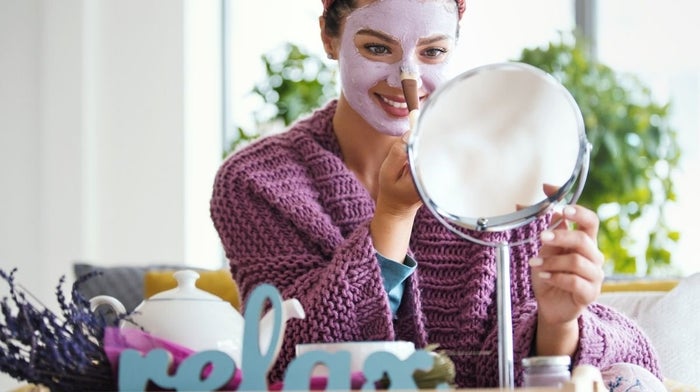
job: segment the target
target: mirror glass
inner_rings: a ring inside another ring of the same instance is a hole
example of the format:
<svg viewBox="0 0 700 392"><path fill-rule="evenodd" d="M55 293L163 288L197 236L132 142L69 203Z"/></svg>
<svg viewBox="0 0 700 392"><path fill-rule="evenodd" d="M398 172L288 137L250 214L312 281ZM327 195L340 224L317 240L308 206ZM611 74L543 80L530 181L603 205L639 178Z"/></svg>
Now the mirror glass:
<svg viewBox="0 0 700 392"><path fill-rule="evenodd" d="M520 63L501 63L483 66L466 72L449 81L431 95L422 108L409 140L409 160L416 185L425 203L435 214L451 223L465 228L486 231L504 230L534 219L558 203L570 202L577 197L575 186L582 187L581 175L587 173L588 149L581 112L571 94L550 75L534 67ZM545 195L544 184L555 191Z"/></svg>

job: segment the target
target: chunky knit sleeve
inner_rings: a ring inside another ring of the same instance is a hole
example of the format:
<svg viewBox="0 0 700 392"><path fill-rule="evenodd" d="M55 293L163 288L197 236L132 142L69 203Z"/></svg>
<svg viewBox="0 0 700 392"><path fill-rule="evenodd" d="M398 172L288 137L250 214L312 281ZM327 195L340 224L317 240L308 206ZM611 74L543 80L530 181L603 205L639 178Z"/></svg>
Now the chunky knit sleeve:
<svg viewBox="0 0 700 392"><path fill-rule="evenodd" d="M263 140L239 152L224 163L217 174L211 204L211 216L222 241L234 277L238 283L244 299L261 283L270 283L279 289L283 298L298 298L306 311L306 319L289 321L278 362L269 375L272 381L283 379L283 370L293 357L295 345L299 343L364 340L393 340L392 316L369 232L369 221L373 212L373 204L364 190L335 155L326 151L304 133L291 131L287 134Z"/></svg>
<svg viewBox="0 0 700 392"><path fill-rule="evenodd" d="M603 370L614 364L624 362L638 365L648 370L661 379L660 371L657 359L657 355L649 340L635 323L613 310L597 304L592 304L579 318L580 338L579 347L572 361L573 367L583 364L589 364ZM513 329L515 367L516 371L516 384L522 385L523 370L520 361L524 358L535 354L534 349L536 325L537 321L537 309L535 301L530 301L526 304L521 304L514 310ZM479 363L479 367L484 370L484 374L492 373L497 367L497 362L492 358L485 357L483 361ZM490 351L498 348L497 331L493 331L488 337L485 342L484 350ZM492 383L494 374L481 381L485 383Z"/></svg>
<svg viewBox="0 0 700 392"><path fill-rule="evenodd" d="M657 355L649 339L635 323L620 313L603 305L593 303L579 319L580 337L579 349L573 361L574 365L583 364L590 364L602 369L619 362L632 363L647 369L661 379Z"/></svg>

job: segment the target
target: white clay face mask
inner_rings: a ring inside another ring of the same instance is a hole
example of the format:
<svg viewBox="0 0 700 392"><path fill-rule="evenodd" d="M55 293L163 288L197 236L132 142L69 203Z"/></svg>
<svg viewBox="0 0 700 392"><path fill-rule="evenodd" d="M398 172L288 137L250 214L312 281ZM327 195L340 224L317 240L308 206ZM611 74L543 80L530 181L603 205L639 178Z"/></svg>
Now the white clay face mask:
<svg viewBox="0 0 700 392"><path fill-rule="evenodd" d="M445 80L447 61L430 64L419 61L417 47L419 40L431 37L447 37L454 43L458 23L456 5L443 0L378 0L356 10L347 17L344 29L339 56L343 94L352 108L380 133L397 136L409 130L409 122L406 116L398 117L391 115L384 110L377 97L371 93L370 89L383 81L400 90L400 81L401 67L406 66L418 71L423 90L429 93ZM355 45L354 40L356 34L364 29L380 32L397 40L401 44L402 56L400 61L389 63L371 60L363 56Z"/></svg>

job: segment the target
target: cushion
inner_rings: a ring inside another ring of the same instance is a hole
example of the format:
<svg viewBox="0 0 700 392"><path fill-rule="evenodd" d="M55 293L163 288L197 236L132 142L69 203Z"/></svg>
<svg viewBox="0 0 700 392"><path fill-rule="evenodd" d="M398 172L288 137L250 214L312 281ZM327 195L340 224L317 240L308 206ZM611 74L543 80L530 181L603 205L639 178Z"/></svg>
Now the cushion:
<svg viewBox="0 0 700 392"><path fill-rule="evenodd" d="M91 277L80 284L78 290L85 298L89 299L98 295L108 295L116 298L122 303L128 312L132 310L141 303L144 298L143 286L144 276L147 271L156 270L170 270L183 267L175 264L165 265L135 266L112 266L114 267L100 266L83 262L78 262L73 265L74 274L77 279L87 274L94 272L99 272L100 274Z"/></svg>
<svg viewBox="0 0 700 392"><path fill-rule="evenodd" d="M605 293L599 298L599 302L610 306L633 319L649 337L659 356L661 369L663 376L675 381L689 385L700 386L700 372L697 371L699 362L697 355L700 351L700 286L700 272L682 279L672 290L666 293L662 292L627 292Z"/></svg>
<svg viewBox="0 0 700 392"><path fill-rule="evenodd" d="M628 317L634 320L638 321L640 315L648 311L662 298L667 294L663 292L630 292L622 291L620 292L609 292L602 294L599 298L598 302L611 307Z"/></svg>
<svg viewBox="0 0 700 392"><path fill-rule="evenodd" d="M200 275L195 284L197 288L218 296L224 300L229 302L235 308L240 311L240 300L238 288L229 271L225 269L211 271L203 270L196 270ZM144 273L143 290L145 298L149 298L157 293L177 287L177 283L172 274L177 270L151 270Z"/></svg>
<svg viewBox="0 0 700 392"><path fill-rule="evenodd" d="M657 291L666 292L671 290L679 283L679 279L622 279L616 280L613 278L607 278L602 287L602 292L618 292L625 291L623 292L642 291Z"/></svg>

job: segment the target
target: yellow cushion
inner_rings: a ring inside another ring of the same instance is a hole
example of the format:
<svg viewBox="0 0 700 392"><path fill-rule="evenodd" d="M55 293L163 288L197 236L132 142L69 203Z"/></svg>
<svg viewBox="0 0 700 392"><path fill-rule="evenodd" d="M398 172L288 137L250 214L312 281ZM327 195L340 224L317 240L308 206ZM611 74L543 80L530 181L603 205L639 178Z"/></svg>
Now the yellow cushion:
<svg viewBox="0 0 700 392"><path fill-rule="evenodd" d="M602 292L614 292L647 291L657 291L666 292L671 290L678 285L679 280L669 279L665 280L649 279L638 279L636 280L610 281L604 281L602 288Z"/></svg>
<svg viewBox="0 0 700 392"><path fill-rule="evenodd" d="M696 387L686 384L667 378L665 378L663 383L666 388L668 392L700 392L700 387Z"/></svg>
<svg viewBox="0 0 700 392"><path fill-rule="evenodd" d="M237 285L231 275L230 271L223 269L214 271L204 270L198 270L199 278L196 282L196 286L200 289L221 297L222 299L231 303L233 307L240 311L240 299ZM177 283L175 279L172 275L175 271L159 270L147 271L144 276L144 297L149 298L157 293L177 287Z"/></svg>

